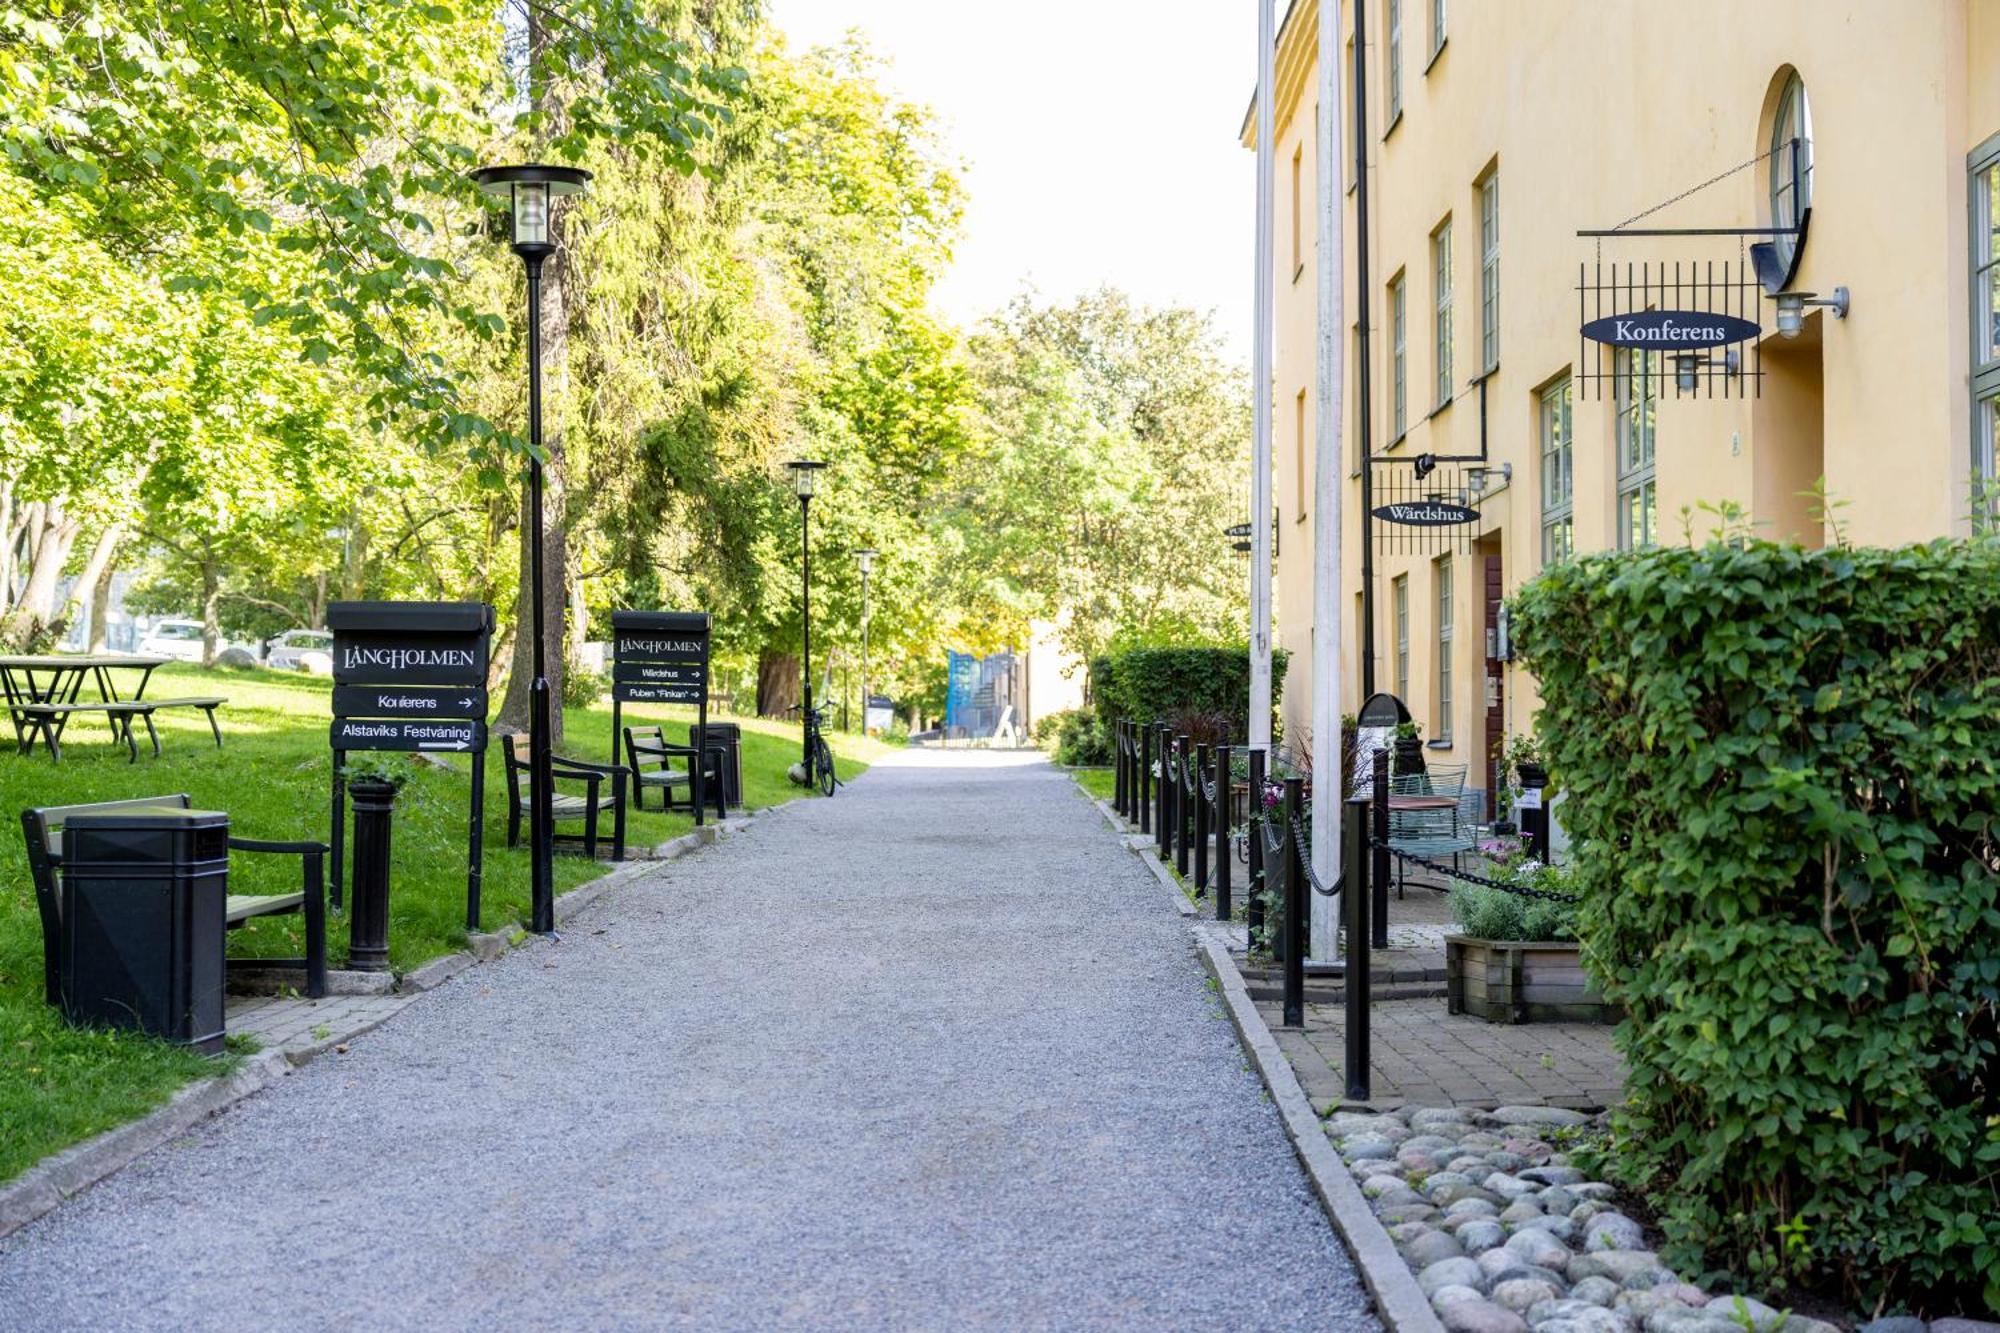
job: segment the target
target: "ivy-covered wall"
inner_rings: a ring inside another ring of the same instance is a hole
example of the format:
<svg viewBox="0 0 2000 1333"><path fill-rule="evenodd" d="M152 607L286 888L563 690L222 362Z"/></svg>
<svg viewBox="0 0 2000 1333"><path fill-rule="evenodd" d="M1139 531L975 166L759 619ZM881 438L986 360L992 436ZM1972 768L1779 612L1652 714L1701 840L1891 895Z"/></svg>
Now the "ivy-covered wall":
<svg viewBox="0 0 2000 1333"><path fill-rule="evenodd" d="M1518 597L1515 640L1542 687L1540 729L1554 781L1566 790L1585 958L1608 996L1629 1010L1616 1038L1629 1063L1628 1101L1616 1117L1619 1162L1661 1207L1660 1222L1681 1260L1699 1251L1778 1283L1837 1281L1853 1301L1941 1314L2000 1307L2000 654L2000 542L1972 541L1893 549L1811 551L1763 543L1585 558L1552 567Z"/></svg>

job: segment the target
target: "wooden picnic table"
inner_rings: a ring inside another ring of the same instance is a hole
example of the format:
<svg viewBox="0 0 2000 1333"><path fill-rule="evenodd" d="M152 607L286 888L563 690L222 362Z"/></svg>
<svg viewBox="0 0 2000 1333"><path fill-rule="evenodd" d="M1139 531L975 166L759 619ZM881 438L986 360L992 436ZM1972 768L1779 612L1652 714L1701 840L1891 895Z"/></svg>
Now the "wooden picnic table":
<svg viewBox="0 0 2000 1333"><path fill-rule="evenodd" d="M4 697L22 754L30 752L37 738L46 740L55 754L70 715L68 711L45 712L50 705L62 711L80 704L86 682L93 684L100 704L113 705L139 702L154 670L172 660L163 656L116 654L55 654L45 655L0 656L0 697ZM115 737L137 752L131 733L131 714L106 709L106 717ZM113 675L114 671L140 671L139 680L129 695L121 696Z"/></svg>

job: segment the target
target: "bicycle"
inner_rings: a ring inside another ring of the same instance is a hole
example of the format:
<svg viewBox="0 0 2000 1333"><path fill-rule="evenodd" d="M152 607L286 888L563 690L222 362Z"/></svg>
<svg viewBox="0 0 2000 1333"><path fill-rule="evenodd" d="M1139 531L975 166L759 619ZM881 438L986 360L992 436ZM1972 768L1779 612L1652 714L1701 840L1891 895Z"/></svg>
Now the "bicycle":
<svg viewBox="0 0 2000 1333"><path fill-rule="evenodd" d="M792 766L788 774L795 783L810 788L817 786L822 796L831 797L841 784L836 772L832 752L822 733L828 710L824 705L805 713L801 705L793 705L790 711L803 713L806 761Z"/></svg>

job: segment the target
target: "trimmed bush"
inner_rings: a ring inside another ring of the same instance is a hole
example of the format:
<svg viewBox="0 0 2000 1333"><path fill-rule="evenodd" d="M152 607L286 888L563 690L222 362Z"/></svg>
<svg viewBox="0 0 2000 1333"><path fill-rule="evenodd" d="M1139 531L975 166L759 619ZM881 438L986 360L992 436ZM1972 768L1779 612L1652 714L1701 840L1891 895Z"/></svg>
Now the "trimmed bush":
<svg viewBox="0 0 2000 1333"><path fill-rule="evenodd" d="M1039 745L1051 749L1058 764L1081 766L1109 766L1114 760L1112 735L1095 714L1084 710L1066 710L1043 717L1035 725L1035 739Z"/></svg>
<svg viewBox="0 0 2000 1333"><path fill-rule="evenodd" d="M1186 648L1136 648L1095 658L1090 665L1091 690L1098 715L1107 725L1124 718L1143 722L1198 715L1230 719L1229 743L1242 743L1246 734L1241 720L1246 716L1249 685L1249 656L1247 648L1190 647ZM1288 655L1282 650L1272 651L1272 692L1274 709L1280 699Z"/></svg>
<svg viewBox="0 0 2000 1333"><path fill-rule="evenodd" d="M2000 701L2000 544L1980 540L1894 549L1810 551L1764 543L1586 558L1553 566L1519 595L1514 638L1541 685L1540 732L1571 836L1582 950L1606 997L1627 1007L1616 1040L1629 1062L1628 1101L1615 1118L1617 1169L1650 1193L1675 1259L1725 1263L1766 1283L1836 1284L1858 1308L1905 1307L1936 1315L2000 1305Z"/></svg>

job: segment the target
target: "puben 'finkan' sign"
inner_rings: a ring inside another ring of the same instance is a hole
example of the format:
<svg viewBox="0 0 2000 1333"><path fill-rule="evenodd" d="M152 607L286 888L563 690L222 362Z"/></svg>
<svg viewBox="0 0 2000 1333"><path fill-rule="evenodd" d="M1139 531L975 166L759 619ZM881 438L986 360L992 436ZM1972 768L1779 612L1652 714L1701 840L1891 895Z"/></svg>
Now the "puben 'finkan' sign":
<svg viewBox="0 0 2000 1333"><path fill-rule="evenodd" d="M1608 345L1653 350L1695 350L1722 346L1756 338L1762 330L1755 322L1727 314L1679 310L1646 310L1594 319L1582 325L1581 332L1585 338Z"/></svg>

